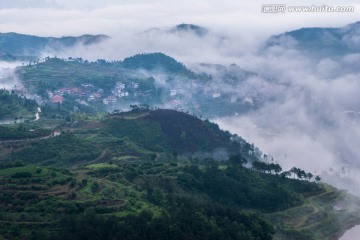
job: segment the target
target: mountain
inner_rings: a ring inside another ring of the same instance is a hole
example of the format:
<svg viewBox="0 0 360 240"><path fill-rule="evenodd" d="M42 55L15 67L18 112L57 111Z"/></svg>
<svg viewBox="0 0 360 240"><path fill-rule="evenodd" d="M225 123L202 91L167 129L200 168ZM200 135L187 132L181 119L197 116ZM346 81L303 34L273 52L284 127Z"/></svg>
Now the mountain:
<svg viewBox="0 0 360 240"><path fill-rule="evenodd" d="M159 28L155 27L147 30L142 33L143 34L150 34L154 35L161 34L176 34L182 36L187 35L191 35L202 38L203 37L207 36L209 34L209 30L207 28L193 24L189 24L184 23L168 28Z"/></svg>
<svg viewBox="0 0 360 240"><path fill-rule="evenodd" d="M58 119L44 118L37 125L37 131L45 133L50 125L59 133L52 137L28 138L20 132L29 130L26 124L19 127L1 128L1 132L11 131L20 135L17 142L0 142L0 238L9 239L195 239L335 239L346 229L359 222L359 199L324 184L310 181L311 176L299 169L284 172L278 164L262 162L261 153L252 145L239 137L223 131L216 125L187 114L171 110L150 110L145 107L134 106L132 111L109 114L98 119L86 119L80 114L71 116L73 123ZM228 154L216 160L213 155L220 148Z"/></svg>
<svg viewBox="0 0 360 240"><path fill-rule="evenodd" d="M51 37L43 37L13 33L0 33L0 53L5 54L9 54L17 56L40 56L41 52L46 50L57 51L61 51L62 49L69 48L73 47L79 44L88 45L96 44L105 40L110 37L103 35L84 35L77 37L63 37L59 38Z"/></svg>
<svg viewBox="0 0 360 240"><path fill-rule="evenodd" d="M326 57L337 56L346 54L355 53L360 51L360 42L358 41L358 37L360 30L360 21L341 28L304 28L270 37L266 44L267 47L276 46L281 46L286 48L290 46L309 54L316 56L322 56Z"/></svg>
<svg viewBox="0 0 360 240"><path fill-rule="evenodd" d="M199 37L201 37L205 36L209 33L208 29L205 28L197 25L191 24L187 24L183 23L174 27L169 30L170 33L187 34L193 34Z"/></svg>

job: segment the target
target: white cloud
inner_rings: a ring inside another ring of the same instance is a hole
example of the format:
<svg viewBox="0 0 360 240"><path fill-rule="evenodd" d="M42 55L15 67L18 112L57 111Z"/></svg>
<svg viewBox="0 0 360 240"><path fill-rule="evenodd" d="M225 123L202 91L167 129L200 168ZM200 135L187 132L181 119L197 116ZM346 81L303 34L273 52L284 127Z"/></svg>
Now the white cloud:
<svg viewBox="0 0 360 240"><path fill-rule="evenodd" d="M16 9L35 8L61 8L61 5L60 5L54 1L48 0L2 0L0 3L0 9Z"/></svg>

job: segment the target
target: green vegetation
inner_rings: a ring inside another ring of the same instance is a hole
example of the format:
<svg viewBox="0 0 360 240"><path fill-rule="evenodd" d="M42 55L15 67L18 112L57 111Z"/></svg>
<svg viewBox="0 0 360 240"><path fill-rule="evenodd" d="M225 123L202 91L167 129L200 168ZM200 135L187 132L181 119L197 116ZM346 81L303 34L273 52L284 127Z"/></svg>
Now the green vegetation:
<svg viewBox="0 0 360 240"><path fill-rule="evenodd" d="M0 238L9 239L263 239L328 239L338 234L346 225L360 220L354 216L354 209L360 212L354 205L346 204L340 212L333 208L350 196L323 184L309 181L307 177L291 178L278 164L259 162L261 154L254 146L227 132L221 131L217 125L180 112L168 110L151 110L135 108L130 112L109 115L102 120L83 120L76 128L65 124L56 127L63 128L61 136L0 145ZM216 160L210 157L212 152L220 148L229 155ZM301 169L294 168L289 172L303 176ZM353 198L354 204L360 200Z"/></svg>
<svg viewBox="0 0 360 240"><path fill-rule="evenodd" d="M224 116L243 113L257 107L264 99L255 92L251 93L251 96L244 96L240 97L233 93L226 92L218 88L219 78L203 73L198 74L191 71L186 66L167 55L160 53L145 53L126 58L122 61L107 61L102 59L92 62L78 58L61 59L48 57L17 68L16 73L23 84L30 93L40 95L44 102L44 116L60 116L64 118L75 112L83 112L89 115L95 115L99 112L112 111L116 109L127 109L129 105L138 104L145 104L155 107L163 107L180 110L186 110L200 116ZM245 81L256 74L247 72L234 66L224 67L224 76L220 83L225 85L224 89L229 88L243 87ZM58 104L53 101L53 96L62 97L62 102Z"/></svg>
<svg viewBox="0 0 360 240"><path fill-rule="evenodd" d="M36 101L27 99L19 95L13 91L11 92L8 91L3 89L0 89L0 120L6 119L10 119L15 120L24 118L33 119L38 107Z"/></svg>
<svg viewBox="0 0 360 240"><path fill-rule="evenodd" d="M21 124L13 125L6 125L0 126L0 141L3 140L13 140L30 139L43 137L47 136L51 134L51 131L47 129L40 128L39 126L20 123Z"/></svg>
<svg viewBox="0 0 360 240"><path fill-rule="evenodd" d="M189 77L195 77L196 75L185 67L182 63L177 62L176 60L162 53L149 53L145 54L138 54L128 58L125 58L122 64L123 67L133 69L143 69L151 71L152 70L164 71L168 73L172 73L182 75Z"/></svg>
<svg viewBox="0 0 360 240"><path fill-rule="evenodd" d="M98 89L102 89L106 94L110 94L112 88L115 86L116 82L121 82L126 84L135 83L139 84L137 90L144 91L151 91L151 93L155 95L154 82L154 78L143 77L145 78L130 77L126 74L129 70L126 71L123 67L121 62L107 62L104 60L99 60L95 62L90 62L79 59L68 59L66 60L58 58L47 58L42 62L36 63L36 65L30 65L18 68L17 72L27 88L39 94L40 96L47 97L46 90L54 91L64 87L81 87L82 84L86 84L84 92L94 91L94 94Z"/></svg>
<svg viewBox="0 0 360 240"><path fill-rule="evenodd" d="M34 142L28 147L15 152L10 158L14 160L20 160L27 163L33 163L50 165L63 166L68 166L69 164L73 164L79 161L95 159L100 153L99 149L94 148L92 144L89 142L73 135L64 133L60 136L42 140L43 141Z"/></svg>

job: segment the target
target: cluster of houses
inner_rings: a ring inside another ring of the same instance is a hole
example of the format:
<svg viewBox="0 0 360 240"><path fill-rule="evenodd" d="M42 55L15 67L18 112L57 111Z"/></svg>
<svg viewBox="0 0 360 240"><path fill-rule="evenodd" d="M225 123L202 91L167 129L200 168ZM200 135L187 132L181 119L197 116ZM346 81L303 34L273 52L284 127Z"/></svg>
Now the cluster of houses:
<svg viewBox="0 0 360 240"><path fill-rule="evenodd" d="M90 84L82 84L81 87L64 87L56 90L52 92L52 91L47 90L46 92L50 101L55 104L57 103L62 104L63 102L63 96L66 95L74 96L80 98L76 100L82 101L86 101L88 102L100 100L103 94L104 90L102 89L96 89L94 85Z"/></svg>
<svg viewBox="0 0 360 240"><path fill-rule="evenodd" d="M107 105L112 104L116 104L120 98L126 97L130 96L129 89L135 90L139 88L139 83L133 82L131 82L126 85L122 82L117 82L115 85L114 89L110 92L113 94L103 99L103 104ZM137 96L141 93L136 92L135 91L134 96Z"/></svg>
<svg viewBox="0 0 360 240"><path fill-rule="evenodd" d="M125 83L119 81L115 85L111 92L111 95L107 96L106 97L103 89L98 89L92 84L83 84L78 87L65 87L58 89L54 91L46 91L49 101L54 104L62 104L64 99L64 95L68 95L76 97L76 101L83 105L87 105L92 102L96 102L101 101L106 105L112 104L116 104L120 98L131 96L129 90L132 90L132 94L136 97L137 96L142 96L148 94L150 94L145 91L137 91L135 92L133 91L139 88L139 83L135 82L131 82L125 85Z"/></svg>
<svg viewBox="0 0 360 240"><path fill-rule="evenodd" d="M93 84L87 83L77 87L65 87L52 91L47 90L48 100L55 104L62 104L64 96L67 95L74 96L79 104L88 105L92 102L101 102L105 105L114 105L118 103L121 98L125 98L130 96L137 97L151 97L152 91L150 90L139 90L139 83L133 81L125 83L120 81L116 82L114 87L109 94L105 94L104 90L96 88ZM199 83L196 81L192 81L190 85L187 87L177 86L176 85L165 91L167 96L164 105L165 108L180 110L184 109L184 104L181 99L192 99L193 91L189 91L188 87L190 86L190 90L200 90L200 92L204 93L207 99L219 99L225 97L225 95L217 90L206 86L201 90L199 88ZM253 105L255 98L250 93L249 96L243 99L244 102ZM232 96L227 96L229 99L229 103L237 103L240 99L234 95ZM191 109L199 109L200 105L192 103Z"/></svg>

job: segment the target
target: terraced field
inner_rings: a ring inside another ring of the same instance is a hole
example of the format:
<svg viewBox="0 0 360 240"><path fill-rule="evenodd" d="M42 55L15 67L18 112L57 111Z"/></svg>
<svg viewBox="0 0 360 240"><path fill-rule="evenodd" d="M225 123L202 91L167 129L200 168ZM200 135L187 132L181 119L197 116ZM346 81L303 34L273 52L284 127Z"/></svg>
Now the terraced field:
<svg viewBox="0 0 360 240"><path fill-rule="evenodd" d="M332 187L324 184L324 188L326 191L317 195L309 197L302 205L284 211L266 215L266 217L270 222L277 223L276 225L277 232L273 239L277 240L298 239L302 240L315 239L326 239L330 240L337 239L345 231L342 229L347 229L360 223L360 200Z"/></svg>

